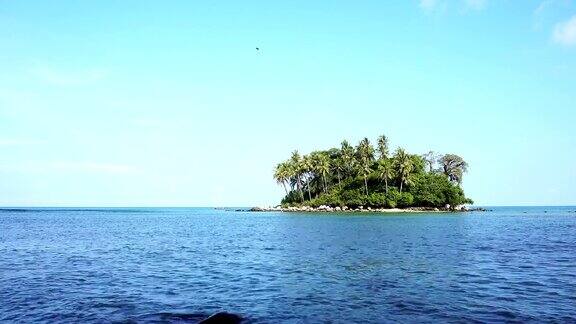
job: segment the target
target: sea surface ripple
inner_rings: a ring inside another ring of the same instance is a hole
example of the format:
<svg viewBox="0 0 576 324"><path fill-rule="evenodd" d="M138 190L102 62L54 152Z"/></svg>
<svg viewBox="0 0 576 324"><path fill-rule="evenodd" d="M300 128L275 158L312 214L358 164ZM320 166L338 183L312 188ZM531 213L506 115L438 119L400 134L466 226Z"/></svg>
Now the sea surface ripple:
<svg viewBox="0 0 576 324"><path fill-rule="evenodd" d="M91 322L194 323L223 310L243 316L245 323L282 323L485 322L551 322L576 323L576 207L506 207L485 213L384 215L253 213L203 208L92 209L0 209L0 322L53 322L66 323Z"/></svg>

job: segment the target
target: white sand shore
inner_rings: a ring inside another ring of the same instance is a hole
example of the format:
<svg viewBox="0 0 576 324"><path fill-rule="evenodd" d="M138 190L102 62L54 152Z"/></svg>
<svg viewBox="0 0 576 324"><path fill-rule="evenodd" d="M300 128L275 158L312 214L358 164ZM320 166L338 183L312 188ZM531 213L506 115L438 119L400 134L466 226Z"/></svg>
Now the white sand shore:
<svg viewBox="0 0 576 324"><path fill-rule="evenodd" d="M456 212L481 211L487 211L482 208L471 209L466 206L459 206L453 209L448 206L445 208L413 207L407 208L371 208L369 207L365 208L361 206L357 208L340 207L320 206L316 208L307 206L295 207L285 207L278 206L274 207L255 207L250 209L249 211L258 212L332 212L341 213L345 212L348 213L352 212L375 213L424 213L439 212L437 213Z"/></svg>

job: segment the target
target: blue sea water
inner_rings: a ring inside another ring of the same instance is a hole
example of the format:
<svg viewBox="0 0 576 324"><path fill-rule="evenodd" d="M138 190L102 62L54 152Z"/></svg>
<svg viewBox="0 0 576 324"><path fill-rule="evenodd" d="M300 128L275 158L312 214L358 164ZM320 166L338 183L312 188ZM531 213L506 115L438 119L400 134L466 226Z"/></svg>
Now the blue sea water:
<svg viewBox="0 0 576 324"><path fill-rule="evenodd" d="M215 312L226 311L241 315L247 323L302 323L469 322L576 322L576 207L501 207L485 213L434 214L321 214L253 213L203 208L145 209L0 209L0 322L197 322Z"/></svg>

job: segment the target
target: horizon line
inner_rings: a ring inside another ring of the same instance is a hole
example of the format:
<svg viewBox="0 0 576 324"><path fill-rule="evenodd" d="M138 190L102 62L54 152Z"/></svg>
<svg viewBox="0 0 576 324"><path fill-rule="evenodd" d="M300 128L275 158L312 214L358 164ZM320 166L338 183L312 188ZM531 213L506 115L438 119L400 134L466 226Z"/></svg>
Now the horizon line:
<svg viewBox="0 0 576 324"><path fill-rule="evenodd" d="M90 206L68 205L59 206L57 205L22 205L18 206L14 205L15 206L0 206L0 209L15 209L38 208L80 208L78 209L99 208L247 208L256 207L255 205L237 206L197 206L159 205L133 206L124 205L120 206L107 206L103 205L99 206ZM567 205L561 204L563 205L478 205L474 204L470 206L481 207L576 207L576 202L575 204Z"/></svg>

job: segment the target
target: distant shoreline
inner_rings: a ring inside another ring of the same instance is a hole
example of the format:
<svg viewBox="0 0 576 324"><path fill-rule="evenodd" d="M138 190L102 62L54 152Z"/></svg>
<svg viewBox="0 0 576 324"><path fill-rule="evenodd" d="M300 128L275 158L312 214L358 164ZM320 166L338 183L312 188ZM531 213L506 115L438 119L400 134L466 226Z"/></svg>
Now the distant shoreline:
<svg viewBox="0 0 576 324"><path fill-rule="evenodd" d="M479 207L480 208L469 208L465 206L458 207L454 209L448 208L415 207L403 208L364 208L361 206L357 208L341 207L320 206L316 208L308 206L294 207L282 207L278 206L276 207L253 207L247 210L249 212L299 212L322 213L330 212L335 213L444 213L461 212L484 211L488 211L487 209Z"/></svg>

